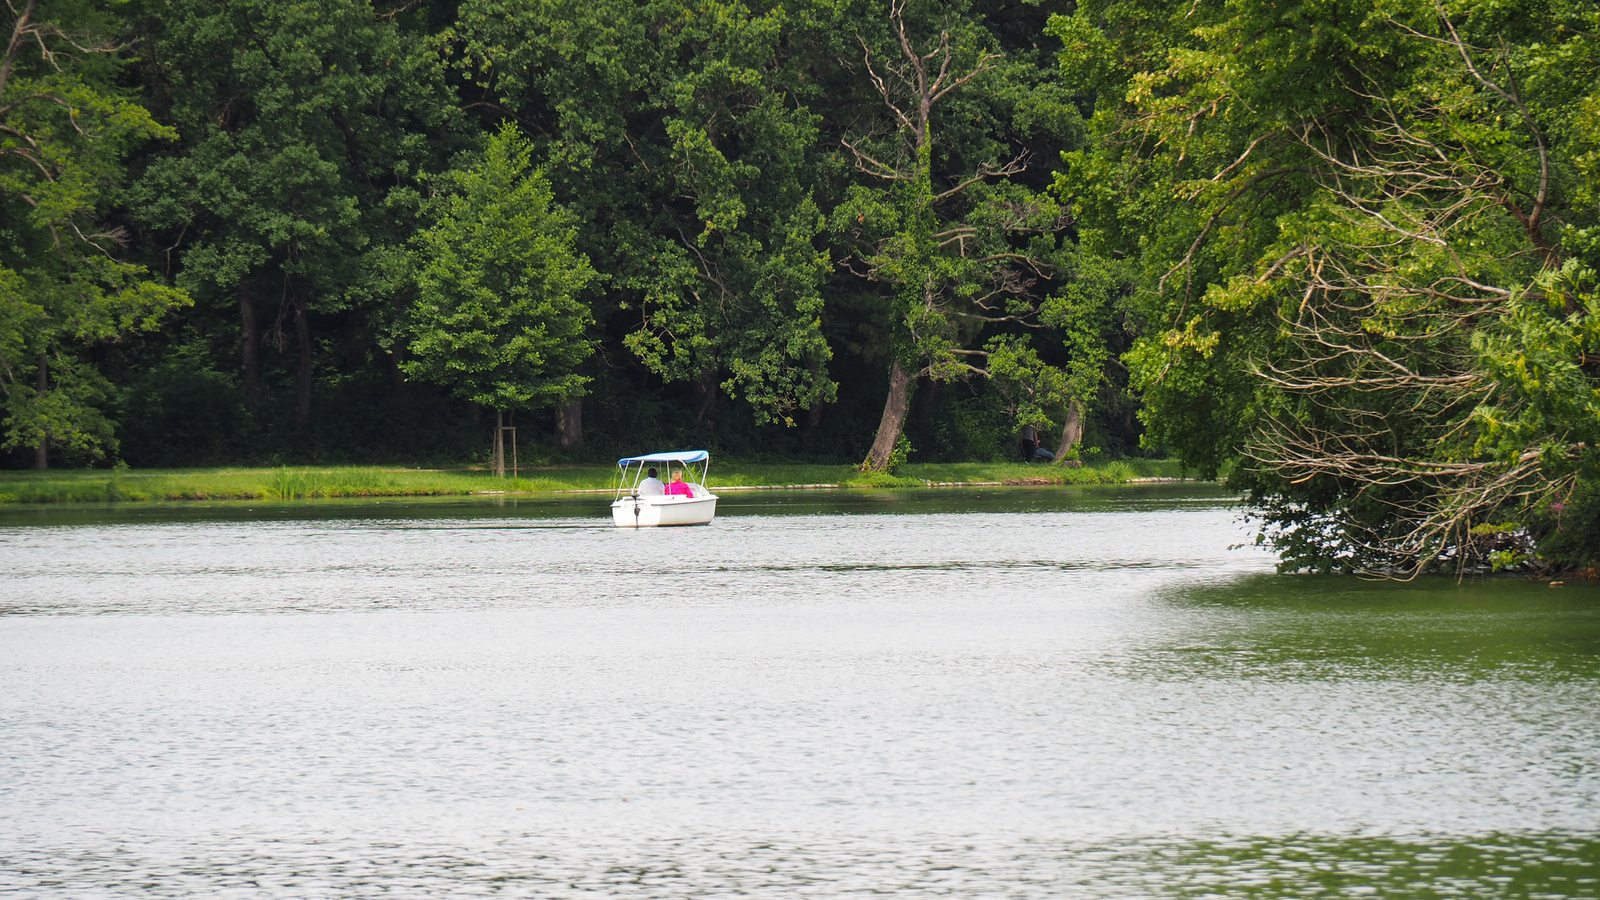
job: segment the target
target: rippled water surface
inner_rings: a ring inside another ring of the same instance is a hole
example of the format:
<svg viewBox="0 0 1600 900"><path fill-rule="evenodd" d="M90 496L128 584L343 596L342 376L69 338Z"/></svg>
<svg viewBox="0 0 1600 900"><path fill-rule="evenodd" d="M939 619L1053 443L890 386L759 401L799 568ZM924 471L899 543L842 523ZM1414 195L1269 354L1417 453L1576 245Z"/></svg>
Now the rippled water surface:
<svg viewBox="0 0 1600 900"><path fill-rule="evenodd" d="M962 897L1597 897L1600 883L1600 588L1507 581L1394 584L1274 576L1224 496L1189 487L727 495L711 527L621 532L609 528L604 500L257 504L0 511L0 894L59 897L172 896L834 897L885 893Z"/></svg>

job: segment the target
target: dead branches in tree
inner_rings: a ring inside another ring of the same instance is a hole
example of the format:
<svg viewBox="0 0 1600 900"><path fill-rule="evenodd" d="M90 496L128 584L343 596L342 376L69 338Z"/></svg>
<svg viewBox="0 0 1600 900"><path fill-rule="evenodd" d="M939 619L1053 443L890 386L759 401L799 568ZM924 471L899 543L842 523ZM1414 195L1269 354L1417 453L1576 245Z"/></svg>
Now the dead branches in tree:
<svg viewBox="0 0 1600 900"><path fill-rule="evenodd" d="M1312 164L1301 169L1316 181L1315 203L1327 214L1320 230L1274 260L1254 282L1282 296L1277 339L1251 372L1275 400L1242 450L1249 466L1293 488L1279 496L1320 497L1293 508L1280 504L1268 518L1279 523L1278 542L1323 546L1357 572L1407 578L1429 569L1485 566L1485 546L1473 532L1571 488L1570 478L1550 476L1545 463L1582 447L1560 449L1559 435L1546 435L1511 453L1485 450L1473 436L1480 411L1506 401L1472 337L1506 318L1516 282L1559 261L1544 233L1551 174L1547 143L1503 65L1495 78L1447 18L1436 35L1410 34L1449 47L1483 94L1456 94L1431 109L1379 96L1364 96L1372 113L1358 134L1311 119L1292 136ZM1533 172L1531 190L1521 190L1506 169L1506 149L1479 142L1465 125L1492 114L1496 105L1510 106L1522 124ZM1225 198L1174 272L1190 263L1228 206L1254 185L1291 167L1279 166L1258 173ZM1253 142L1219 177L1239 167L1263 139ZM1485 255L1484 245L1515 248L1503 255Z"/></svg>

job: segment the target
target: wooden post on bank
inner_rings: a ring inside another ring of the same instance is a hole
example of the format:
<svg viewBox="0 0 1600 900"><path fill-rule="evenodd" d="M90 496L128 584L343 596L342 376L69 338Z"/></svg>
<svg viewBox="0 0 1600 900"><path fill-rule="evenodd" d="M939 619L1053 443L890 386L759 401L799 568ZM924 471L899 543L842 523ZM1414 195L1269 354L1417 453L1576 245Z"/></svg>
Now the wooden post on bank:
<svg viewBox="0 0 1600 900"><path fill-rule="evenodd" d="M496 424L493 434L493 470L496 477L505 478L505 436L509 432L510 436L513 462L513 478L517 477L518 469L517 464L516 427L503 425L503 411L496 410Z"/></svg>

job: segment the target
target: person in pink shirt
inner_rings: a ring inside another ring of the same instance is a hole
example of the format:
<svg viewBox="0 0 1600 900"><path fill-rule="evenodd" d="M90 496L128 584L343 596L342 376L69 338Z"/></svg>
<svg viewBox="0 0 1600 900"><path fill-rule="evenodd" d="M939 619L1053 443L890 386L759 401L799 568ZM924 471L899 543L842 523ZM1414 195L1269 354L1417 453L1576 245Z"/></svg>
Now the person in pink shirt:
<svg viewBox="0 0 1600 900"><path fill-rule="evenodd" d="M667 486L665 492L667 496L672 496L693 497L693 492L689 485L683 481L683 473L680 471L674 474L672 483Z"/></svg>

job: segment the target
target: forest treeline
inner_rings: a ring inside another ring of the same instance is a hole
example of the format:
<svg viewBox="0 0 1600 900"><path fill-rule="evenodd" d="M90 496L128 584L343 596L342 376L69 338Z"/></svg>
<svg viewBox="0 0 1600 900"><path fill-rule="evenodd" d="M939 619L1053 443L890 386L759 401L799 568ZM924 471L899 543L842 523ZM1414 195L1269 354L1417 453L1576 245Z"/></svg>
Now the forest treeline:
<svg viewBox="0 0 1600 900"><path fill-rule="evenodd" d="M1432 569L1593 567L1600 549L1600 10L1586 0L927 2L923 0L472 0L400 3L365 0L6 0L0 80L0 441L9 467L480 458L511 427L521 453L568 461L691 444L748 458L849 461L883 471L906 461L1013 457L1021 427L1038 426L1060 458L1159 452L1240 487L1286 567L1407 575Z"/></svg>

